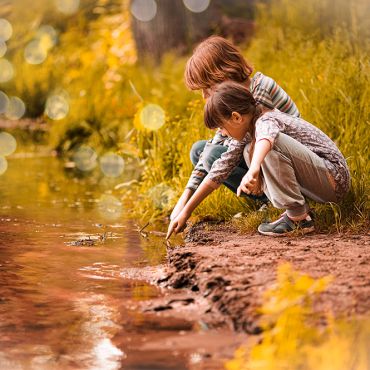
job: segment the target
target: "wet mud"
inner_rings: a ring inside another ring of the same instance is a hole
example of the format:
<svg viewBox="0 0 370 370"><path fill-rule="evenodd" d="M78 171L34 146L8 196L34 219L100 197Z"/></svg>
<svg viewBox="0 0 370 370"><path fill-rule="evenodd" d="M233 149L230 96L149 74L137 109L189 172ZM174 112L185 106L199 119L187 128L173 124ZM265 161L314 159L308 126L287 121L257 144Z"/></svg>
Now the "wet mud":
<svg viewBox="0 0 370 370"><path fill-rule="evenodd" d="M370 311L370 235L363 235L316 234L307 236L276 238L241 234L226 225L197 224L187 231L184 244L167 249L167 264L158 266L130 269L123 271L123 277L146 280L163 288L163 297L141 303L141 309L146 312L154 312L158 315L185 317L198 323L205 329L228 329L249 334L257 334L261 332L257 310L261 305L264 292L275 282L277 268L281 263L288 262L297 270L316 278L331 275L333 280L325 291L314 301L314 310L324 315L331 311L335 317L364 316Z"/></svg>

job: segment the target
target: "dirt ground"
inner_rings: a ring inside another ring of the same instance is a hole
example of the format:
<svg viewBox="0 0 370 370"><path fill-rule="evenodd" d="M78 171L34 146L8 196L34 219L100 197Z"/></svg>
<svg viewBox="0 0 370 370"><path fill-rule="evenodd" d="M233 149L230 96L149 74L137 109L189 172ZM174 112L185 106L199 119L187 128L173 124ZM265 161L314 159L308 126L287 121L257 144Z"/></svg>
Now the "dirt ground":
<svg viewBox="0 0 370 370"><path fill-rule="evenodd" d="M243 235L222 224L210 226L199 224L192 227L185 238L185 244L167 248L167 265L126 270L122 276L149 281L164 288L162 297L142 303L142 310L164 316L186 317L199 323L206 328L226 328L250 334L256 334L260 332L256 310L262 303L262 293L275 282L277 266L284 262L290 262L295 269L316 278L330 275L334 277L328 288L315 302L315 311L326 313L330 311L336 316L365 316L370 310L370 235L315 234L307 236L273 238L257 235Z"/></svg>

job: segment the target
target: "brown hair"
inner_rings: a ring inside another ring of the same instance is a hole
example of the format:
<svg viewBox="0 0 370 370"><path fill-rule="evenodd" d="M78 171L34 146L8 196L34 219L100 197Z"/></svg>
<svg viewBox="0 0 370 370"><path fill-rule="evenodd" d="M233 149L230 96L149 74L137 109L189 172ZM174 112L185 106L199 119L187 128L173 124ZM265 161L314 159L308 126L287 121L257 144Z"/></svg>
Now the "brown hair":
<svg viewBox="0 0 370 370"><path fill-rule="evenodd" d="M261 109L257 104L252 94L246 86L232 81L226 81L213 87L210 97L207 99L204 110L204 122L207 128L213 129L218 128L222 128L225 122L231 118L233 112L237 112L241 115L251 114L253 118L248 128L248 132L252 139L249 153L250 161L252 161L255 144L255 123L262 113ZM255 194L262 194L262 186L261 177L259 176L255 189L251 192Z"/></svg>
<svg viewBox="0 0 370 370"><path fill-rule="evenodd" d="M247 80L253 71L253 67L246 61L240 52L231 42L224 38L219 36L211 36L199 44L195 49L192 56L187 62L185 72L185 82L187 87L192 90L205 89L209 88L218 83L228 80L235 81L241 83Z"/></svg>

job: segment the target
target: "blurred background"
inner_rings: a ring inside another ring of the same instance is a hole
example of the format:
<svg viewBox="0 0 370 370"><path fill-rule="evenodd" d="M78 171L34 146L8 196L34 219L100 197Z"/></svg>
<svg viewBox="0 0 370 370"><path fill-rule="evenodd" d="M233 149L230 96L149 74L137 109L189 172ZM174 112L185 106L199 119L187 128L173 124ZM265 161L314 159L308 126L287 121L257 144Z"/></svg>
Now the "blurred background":
<svg viewBox="0 0 370 370"><path fill-rule="evenodd" d="M294 99L305 119L315 124L334 139L348 160L353 177L352 192L341 205L322 208L322 228L348 226L361 228L368 223L367 195L369 166L368 138L369 120L369 65L370 7L369 0L69 0L46 1L0 0L0 127L3 131L0 142L4 149L0 151L0 173L6 173L8 166L7 159L16 150L33 151L46 150L61 157L65 168L70 168L78 176L118 177L127 168L134 166L133 174L121 188L120 197L130 201L143 219L153 219L168 214L186 183L192 168L188 153L194 141L213 136L202 124L203 102L200 95L186 90L183 80L184 66L194 47L199 41L213 34L222 35L237 44L246 58L260 71L276 80ZM242 209L253 210L254 205L240 201L227 191L221 190L202 205L197 212L201 217L211 213L216 218L227 219Z"/></svg>
<svg viewBox="0 0 370 370"><path fill-rule="evenodd" d="M124 269L156 266L165 261L167 250L164 237L168 216L186 184L192 168L188 152L195 141L214 136L203 124L203 100L200 93L186 90L183 79L185 64L199 41L213 34L222 35L235 43L254 68L277 81L295 101L304 119L316 125L332 138L346 157L352 176L352 189L341 204L314 205L316 213L316 227L319 232L348 232L354 240L369 229L370 28L370 0L0 0L0 369L99 369L140 368L193 369L206 358L192 338L188 349L177 348L173 339L185 333L201 332L203 343L213 342L203 335L212 335L205 324L194 326L164 317L153 318L137 308L140 302L162 294L153 286L139 280L125 279ZM273 319L278 318L277 335L257 346L254 368L259 368L262 359L269 369L281 368L287 362L303 369L353 368L357 358L361 370L367 365L369 322L342 327L329 325L327 331L315 330L304 321L311 313L306 303L313 293L324 289L325 279L316 281L285 268L278 277L280 286L272 294L264 307ZM191 220L228 220L241 231L255 231L262 218L275 217L277 210L257 211L258 205L235 195L221 187L203 202ZM362 301L354 315L366 306L366 277L359 268L357 281L349 280L343 291L351 305L354 298ZM244 352L238 351L227 369L245 369ZM367 264L365 251L353 260L353 264ZM333 265L344 266L333 248ZM315 351L310 346L325 343ZM245 217L235 218L241 211Z"/></svg>

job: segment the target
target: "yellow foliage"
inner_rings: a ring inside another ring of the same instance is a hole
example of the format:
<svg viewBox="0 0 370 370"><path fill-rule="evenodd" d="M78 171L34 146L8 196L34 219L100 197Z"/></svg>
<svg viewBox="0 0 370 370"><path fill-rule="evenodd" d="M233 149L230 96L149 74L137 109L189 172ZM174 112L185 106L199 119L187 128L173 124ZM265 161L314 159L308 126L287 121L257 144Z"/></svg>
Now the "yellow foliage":
<svg viewBox="0 0 370 370"><path fill-rule="evenodd" d="M144 131L146 130L142 123L141 119L140 115L141 116L142 109L144 108L144 104L145 103L141 102L137 104L137 110L134 116L133 123L134 128L135 128L140 131Z"/></svg>
<svg viewBox="0 0 370 370"><path fill-rule="evenodd" d="M322 329L317 328L315 321L317 315L312 308L312 300L314 296L323 291L331 280L329 276L319 279L315 279L293 270L290 264L283 264L278 269L276 285L265 293L263 304L260 311L264 314L261 321L264 329L262 336L262 341L248 350L247 346L243 346L236 350L234 358L225 364L226 370L274 370L278 369L291 370L365 370L370 330L370 319L363 322L337 322L329 317L329 323L327 327Z"/></svg>

